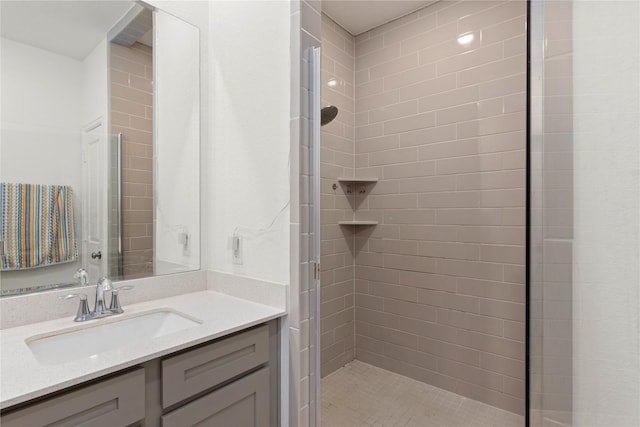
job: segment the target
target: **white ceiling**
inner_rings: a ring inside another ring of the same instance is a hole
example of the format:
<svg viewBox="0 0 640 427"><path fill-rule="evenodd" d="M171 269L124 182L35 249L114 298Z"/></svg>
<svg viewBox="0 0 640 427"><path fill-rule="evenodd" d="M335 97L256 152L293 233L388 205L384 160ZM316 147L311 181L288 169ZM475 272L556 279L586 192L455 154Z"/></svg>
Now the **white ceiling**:
<svg viewBox="0 0 640 427"><path fill-rule="evenodd" d="M357 35L431 4L435 3L438 0L322 0L322 11L348 31L353 35Z"/></svg>
<svg viewBox="0 0 640 427"><path fill-rule="evenodd" d="M14 1L1 0L0 4L1 12L1 33L3 37L80 60L84 59L105 36L107 32L126 12L134 2L128 1Z"/></svg>

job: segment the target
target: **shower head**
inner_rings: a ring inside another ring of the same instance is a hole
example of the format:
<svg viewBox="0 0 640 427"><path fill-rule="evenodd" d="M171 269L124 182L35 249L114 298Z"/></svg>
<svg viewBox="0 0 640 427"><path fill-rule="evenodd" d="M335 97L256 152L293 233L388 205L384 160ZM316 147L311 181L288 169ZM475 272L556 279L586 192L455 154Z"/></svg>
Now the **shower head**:
<svg viewBox="0 0 640 427"><path fill-rule="evenodd" d="M338 113L338 108L335 106L328 106L321 109L321 126L324 126L334 120Z"/></svg>

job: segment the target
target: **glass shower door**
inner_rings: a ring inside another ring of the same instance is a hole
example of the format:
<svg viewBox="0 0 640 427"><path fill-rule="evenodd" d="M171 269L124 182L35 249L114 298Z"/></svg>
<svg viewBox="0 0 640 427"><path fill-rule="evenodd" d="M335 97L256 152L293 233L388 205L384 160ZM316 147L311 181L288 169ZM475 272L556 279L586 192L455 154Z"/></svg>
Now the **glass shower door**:
<svg viewBox="0 0 640 427"><path fill-rule="evenodd" d="M530 100L530 296L530 352L530 426L640 426L640 9L640 1L535 1L530 3Z"/></svg>

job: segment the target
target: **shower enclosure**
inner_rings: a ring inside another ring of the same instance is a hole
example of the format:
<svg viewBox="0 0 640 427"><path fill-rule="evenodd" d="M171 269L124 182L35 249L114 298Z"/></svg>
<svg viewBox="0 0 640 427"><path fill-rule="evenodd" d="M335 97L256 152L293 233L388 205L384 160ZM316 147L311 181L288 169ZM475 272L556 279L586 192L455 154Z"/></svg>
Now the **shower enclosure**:
<svg viewBox="0 0 640 427"><path fill-rule="evenodd" d="M526 382L516 382L527 404L523 424L535 426L640 426L640 3L636 1L552 1L532 0L527 3L527 133L527 281L526 315ZM308 50L310 99L308 217L310 233L308 242L309 278L308 307L309 331L309 425L321 425L320 380L326 361L320 361L320 189L326 190L331 180L320 180L320 52ZM501 371L510 362L523 362L519 357L507 356L497 368ZM491 340L490 331L481 336ZM349 347L344 357L353 356ZM525 318L519 310L514 316Z"/></svg>

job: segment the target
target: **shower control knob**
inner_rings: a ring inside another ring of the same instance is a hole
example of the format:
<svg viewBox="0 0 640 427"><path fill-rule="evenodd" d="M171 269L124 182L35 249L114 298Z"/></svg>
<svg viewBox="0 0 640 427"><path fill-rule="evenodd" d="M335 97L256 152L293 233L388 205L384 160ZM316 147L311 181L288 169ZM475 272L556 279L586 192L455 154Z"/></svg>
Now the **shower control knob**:
<svg viewBox="0 0 640 427"><path fill-rule="evenodd" d="M99 252L92 252L91 254L91 258L94 259L101 259L102 257L101 251L97 251Z"/></svg>

